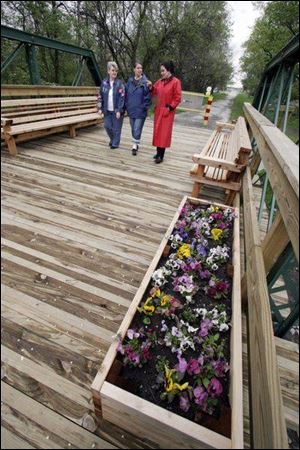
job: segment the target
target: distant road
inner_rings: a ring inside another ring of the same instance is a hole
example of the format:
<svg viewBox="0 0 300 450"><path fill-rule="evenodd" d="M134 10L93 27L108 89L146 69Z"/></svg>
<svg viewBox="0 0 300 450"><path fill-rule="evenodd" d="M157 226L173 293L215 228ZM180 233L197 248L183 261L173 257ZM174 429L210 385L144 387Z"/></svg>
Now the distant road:
<svg viewBox="0 0 300 450"><path fill-rule="evenodd" d="M176 114L175 123L182 125L192 126L200 128L214 129L217 121L225 122L229 122L230 115L233 102L234 98L238 95L241 90L240 88L230 88L226 91L227 95L226 99L221 100L212 103L211 111L209 117L208 125L206 127L203 123L203 117L202 113L187 112Z"/></svg>

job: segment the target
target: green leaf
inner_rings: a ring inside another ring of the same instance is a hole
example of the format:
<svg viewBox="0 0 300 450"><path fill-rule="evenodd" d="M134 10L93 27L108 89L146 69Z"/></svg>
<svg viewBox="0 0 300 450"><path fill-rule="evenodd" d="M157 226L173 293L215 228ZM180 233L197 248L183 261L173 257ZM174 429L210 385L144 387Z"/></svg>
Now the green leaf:
<svg viewBox="0 0 300 450"><path fill-rule="evenodd" d="M207 389L210 382L210 380L208 378L204 378L202 381L204 386L205 386L206 390Z"/></svg>

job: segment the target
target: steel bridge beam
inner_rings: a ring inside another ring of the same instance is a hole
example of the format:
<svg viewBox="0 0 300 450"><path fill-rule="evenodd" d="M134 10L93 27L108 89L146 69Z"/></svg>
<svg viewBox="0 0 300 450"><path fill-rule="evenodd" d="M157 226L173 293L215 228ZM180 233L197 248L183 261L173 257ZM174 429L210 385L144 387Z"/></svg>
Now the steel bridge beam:
<svg viewBox="0 0 300 450"><path fill-rule="evenodd" d="M91 50L75 46L70 44L66 44L56 40L36 35L2 25L1 26L1 38L19 41L19 42L33 46L37 46L49 48L85 57L87 62L87 66L96 85L99 85L101 81L101 76L99 68L94 54Z"/></svg>

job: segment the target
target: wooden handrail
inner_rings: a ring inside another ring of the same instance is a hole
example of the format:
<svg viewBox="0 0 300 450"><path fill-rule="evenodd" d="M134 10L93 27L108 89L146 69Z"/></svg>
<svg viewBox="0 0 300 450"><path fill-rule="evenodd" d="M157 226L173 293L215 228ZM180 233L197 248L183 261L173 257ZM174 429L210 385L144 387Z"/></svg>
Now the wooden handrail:
<svg viewBox="0 0 300 450"><path fill-rule="evenodd" d="M246 256L247 268L248 316L249 377L250 383L250 415L252 434L252 448L266 448L275 449L288 448L287 436L282 399L280 382L273 331L266 276L259 230L256 214L250 170L248 166L243 179L243 195Z"/></svg>
<svg viewBox="0 0 300 450"><path fill-rule="evenodd" d="M290 240L292 244L296 257L299 263L299 148L283 133L271 122L248 103L244 103L244 110L245 116L258 147L258 150L262 160L273 191Z"/></svg>

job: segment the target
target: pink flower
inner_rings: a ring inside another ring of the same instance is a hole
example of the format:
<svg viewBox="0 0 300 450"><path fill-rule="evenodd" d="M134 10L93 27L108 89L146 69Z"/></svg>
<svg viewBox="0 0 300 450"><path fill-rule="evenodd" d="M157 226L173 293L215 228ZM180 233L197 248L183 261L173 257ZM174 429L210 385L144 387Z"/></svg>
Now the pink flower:
<svg viewBox="0 0 300 450"><path fill-rule="evenodd" d="M183 396L180 396L180 409L181 409L185 412L187 412L188 411L190 407L190 403L188 398L189 397L181 395Z"/></svg>
<svg viewBox="0 0 300 450"><path fill-rule="evenodd" d="M217 360L212 362L212 366L214 370L217 377L224 377L226 372L229 370L229 366L226 362L221 360Z"/></svg>
<svg viewBox="0 0 300 450"><path fill-rule="evenodd" d="M187 371L189 375L198 374L199 374L201 370L198 360L191 358L190 357L187 367Z"/></svg>
<svg viewBox="0 0 300 450"><path fill-rule="evenodd" d="M213 324L211 320L209 319L206 319L202 320L200 327L199 335L202 337L203 337L207 336L209 331L213 326Z"/></svg>
<svg viewBox="0 0 300 450"><path fill-rule="evenodd" d="M223 391L223 389L222 385L216 378L212 378L208 386L208 393L213 397L217 397L221 395Z"/></svg>
<svg viewBox="0 0 300 450"><path fill-rule="evenodd" d="M131 340L135 338L137 338L141 335L138 333L137 333L132 329L128 329L127 332L127 337Z"/></svg>
<svg viewBox="0 0 300 450"><path fill-rule="evenodd" d="M198 387L194 389L195 403L201 406L204 405L207 400L208 396L208 394L204 388L199 386Z"/></svg>
<svg viewBox="0 0 300 450"><path fill-rule="evenodd" d="M188 365L187 361L183 358L182 359L179 355L178 357L178 359L179 363L175 366L175 369L181 373L183 373L184 374L186 370Z"/></svg>

